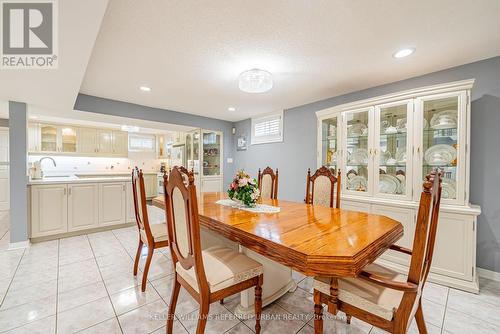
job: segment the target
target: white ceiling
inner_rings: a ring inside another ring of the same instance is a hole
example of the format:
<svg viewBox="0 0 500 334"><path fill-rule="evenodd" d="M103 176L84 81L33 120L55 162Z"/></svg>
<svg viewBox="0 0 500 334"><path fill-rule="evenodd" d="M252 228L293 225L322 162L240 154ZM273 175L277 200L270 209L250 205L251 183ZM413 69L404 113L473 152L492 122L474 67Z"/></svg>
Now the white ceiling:
<svg viewBox="0 0 500 334"><path fill-rule="evenodd" d="M45 70L0 70L0 99L7 101L11 100L28 103L33 106L50 109L63 113L69 113L73 108L99 29L108 0L65 0L58 1L59 23L58 35L59 39L59 65L57 69ZM0 115L5 116L4 108L0 108Z"/></svg>
<svg viewBox="0 0 500 334"><path fill-rule="evenodd" d="M214 1L198 1L110 0L109 5L81 89L83 93L233 121L244 119L254 115L292 107L341 94L407 78L482 59L500 55L500 0L459 1L455 0L383 1L313 1L265 0L243 1L228 0ZM264 69L274 73L275 86L269 93L249 94L238 91L237 77L241 72L255 67ZM416 53L408 58L394 59L391 54L405 46L417 47ZM152 93L140 92L137 87L144 84L152 87ZM226 111L230 105L238 109L234 112Z"/></svg>

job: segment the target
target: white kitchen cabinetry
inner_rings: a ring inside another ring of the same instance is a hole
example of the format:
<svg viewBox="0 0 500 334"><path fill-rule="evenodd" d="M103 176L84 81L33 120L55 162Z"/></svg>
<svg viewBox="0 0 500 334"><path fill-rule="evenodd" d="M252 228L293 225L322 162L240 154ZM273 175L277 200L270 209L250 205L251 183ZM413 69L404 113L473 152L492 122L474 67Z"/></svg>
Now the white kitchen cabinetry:
<svg viewBox="0 0 500 334"><path fill-rule="evenodd" d="M424 177L434 168L440 168L443 173L442 202L430 279L449 286L478 293L478 280L476 272L476 218L480 213L480 208L469 203L470 127L470 93L474 80L462 81L411 90L342 105L317 112L318 121L317 166L326 165L336 173L340 169L342 177L342 193L341 206L346 209L381 214L401 222L404 228L404 235L397 244L411 249L413 241L416 217ZM379 260L388 266L403 272L408 270L408 257L388 250Z"/></svg>
<svg viewBox="0 0 500 334"><path fill-rule="evenodd" d="M145 192L147 200L156 197L158 193L158 187L157 183L158 181L157 174L144 174Z"/></svg>
<svg viewBox="0 0 500 334"><path fill-rule="evenodd" d="M76 156L80 155L87 156L128 156L128 133L126 132L107 129L76 127L68 125L58 125L39 123L30 123L28 126L28 152L32 154L44 154L48 153L56 155L69 155Z"/></svg>
<svg viewBox="0 0 500 334"><path fill-rule="evenodd" d="M97 184L68 184L68 232L81 230L98 227L99 219L99 188Z"/></svg>
<svg viewBox="0 0 500 334"><path fill-rule="evenodd" d="M38 123L30 123L28 126L28 152L38 152L40 149L40 128Z"/></svg>
<svg viewBox="0 0 500 334"><path fill-rule="evenodd" d="M31 237L41 237L56 234L68 232L67 215L68 202L67 193L67 184L61 185L50 185L32 186L31 191Z"/></svg>
<svg viewBox="0 0 500 334"><path fill-rule="evenodd" d="M30 185L31 207L30 217L31 221L31 238L55 236L67 233L135 222L131 182L111 182L89 183L83 183L39 185Z"/></svg>
<svg viewBox="0 0 500 334"><path fill-rule="evenodd" d="M98 139L97 134L98 130L94 128L80 128L78 134L79 138L78 143L78 153L94 155L98 152Z"/></svg>
<svg viewBox="0 0 500 334"><path fill-rule="evenodd" d="M99 183L99 196L100 200L99 205L99 226L122 224L126 223L126 185L122 182L118 182L114 183Z"/></svg>
<svg viewBox="0 0 500 334"><path fill-rule="evenodd" d="M127 182L126 185L126 196L127 218L127 222L136 222L135 214L134 199L133 195L132 182Z"/></svg>

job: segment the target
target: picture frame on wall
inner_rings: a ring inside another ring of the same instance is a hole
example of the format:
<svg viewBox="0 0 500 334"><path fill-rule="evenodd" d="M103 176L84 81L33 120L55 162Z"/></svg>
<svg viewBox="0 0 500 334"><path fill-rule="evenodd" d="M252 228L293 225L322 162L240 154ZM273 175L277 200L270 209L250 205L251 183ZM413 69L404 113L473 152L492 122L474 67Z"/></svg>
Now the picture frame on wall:
<svg viewBox="0 0 500 334"><path fill-rule="evenodd" d="M247 140L246 135L242 135L237 138L237 151L242 151L247 150Z"/></svg>

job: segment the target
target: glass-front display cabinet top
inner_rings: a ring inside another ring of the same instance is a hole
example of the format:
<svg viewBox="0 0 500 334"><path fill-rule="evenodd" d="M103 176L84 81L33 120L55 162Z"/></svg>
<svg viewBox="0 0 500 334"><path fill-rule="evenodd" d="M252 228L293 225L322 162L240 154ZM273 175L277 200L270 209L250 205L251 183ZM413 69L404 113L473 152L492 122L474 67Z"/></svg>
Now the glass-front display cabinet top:
<svg viewBox="0 0 500 334"><path fill-rule="evenodd" d="M442 199L457 199L457 193L458 138L459 112L459 98L455 96L443 98L423 101L423 149L422 176L429 174L433 168L439 167L443 171L442 194Z"/></svg>
<svg viewBox="0 0 500 334"><path fill-rule="evenodd" d="M345 170L346 182L343 182L344 188L350 191L361 192L368 192L370 156L369 147L369 116L371 109L360 111L345 112L346 131L345 136L346 140L345 145L346 152L344 157L346 166Z"/></svg>
<svg viewBox="0 0 500 334"><path fill-rule="evenodd" d="M64 152L76 152L77 144L77 132L75 128L69 127L63 127L61 130L61 138L62 146L61 151Z"/></svg>
<svg viewBox="0 0 500 334"><path fill-rule="evenodd" d="M338 117L335 116L330 118L323 120L321 125L322 133L321 143L322 147L322 165L327 167L336 175L338 167L339 160L338 147Z"/></svg>
<svg viewBox="0 0 500 334"><path fill-rule="evenodd" d="M409 162L407 158L408 154L408 131L407 127L408 119L408 103L403 104L388 106L387 107L381 106L378 112L378 150L377 154L378 160L378 186L375 190L377 193L393 195L407 195L407 178L412 176L408 174L408 168Z"/></svg>
<svg viewBox="0 0 500 334"><path fill-rule="evenodd" d="M203 176L217 176L221 175L221 135L216 132L203 132Z"/></svg>
<svg viewBox="0 0 500 334"><path fill-rule="evenodd" d="M57 127L50 125L41 125L40 129L41 145L41 151L46 152L56 152L57 150Z"/></svg>

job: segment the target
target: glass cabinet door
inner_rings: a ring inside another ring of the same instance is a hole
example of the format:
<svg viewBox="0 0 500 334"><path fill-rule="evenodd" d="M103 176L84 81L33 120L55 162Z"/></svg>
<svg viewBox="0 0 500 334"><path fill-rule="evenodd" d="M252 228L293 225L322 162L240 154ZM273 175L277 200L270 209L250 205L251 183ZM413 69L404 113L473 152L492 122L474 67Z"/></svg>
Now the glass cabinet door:
<svg viewBox="0 0 500 334"><path fill-rule="evenodd" d="M369 185L371 181L369 172L372 167L372 155L369 122L373 108L359 110L347 111L344 115L344 138L346 139L344 143L345 147L344 154L345 167L343 170L343 185L344 189L350 192L361 193L368 193L370 189Z"/></svg>
<svg viewBox="0 0 500 334"><path fill-rule="evenodd" d="M203 176L217 176L221 175L221 170L220 166L221 160L221 137L220 133L214 132L203 132Z"/></svg>
<svg viewBox="0 0 500 334"><path fill-rule="evenodd" d="M329 168L336 176L339 162L339 149L338 138L340 130L339 126L338 121L340 117L336 116L330 118L322 120L321 125L322 132L321 133L321 165Z"/></svg>
<svg viewBox="0 0 500 334"><path fill-rule="evenodd" d="M460 164L465 160L464 151L459 144L462 118L466 97L465 93L459 94L454 93L437 97L421 98L420 103L422 122L422 146L417 149L422 161L421 171L422 169L421 180L435 168L440 168L443 172L442 189L442 198L446 200L455 200L459 199L459 189L458 184L463 181L465 174L461 175L463 168Z"/></svg>
<svg viewBox="0 0 500 334"><path fill-rule="evenodd" d="M61 129L61 144L62 142L60 149L61 152L76 152L77 148L77 132L75 128L69 127L64 127L62 128Z"/></svg>
<svg viewBox="0 0 500 334"><path fill-rule="evenodd" d="M44 152L57 152L58 150L57 135L57 128L56 126L41 124L40 127L41 147L41 151Z"/></svg>
<svg viewBox="0 0 500 334"><path fill-rule="evenodd" d="M411 168L411 151L412 131L413 101L409 100L395 103L378 106L376 108L375 126L376 130L375 149L375 164L374 176L376 181L374 190L376 194L380 194L384 196L407 197L411 196L411 185L412 181Z"/></svg>
<svg viewBox="0 0 500 334"><path fill-rule="evenodd" d="M199 161L200 153L200 130L197 130L193 132L192 143L193 160L192 165L192 171L193 169L195 175L198 175L200 172L200 159Z"/></svg>

